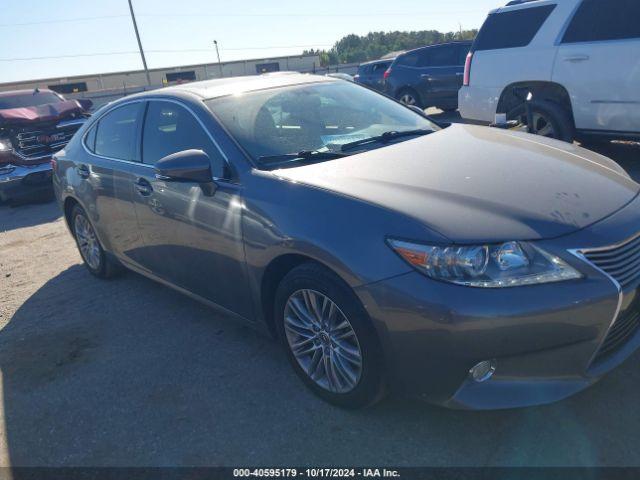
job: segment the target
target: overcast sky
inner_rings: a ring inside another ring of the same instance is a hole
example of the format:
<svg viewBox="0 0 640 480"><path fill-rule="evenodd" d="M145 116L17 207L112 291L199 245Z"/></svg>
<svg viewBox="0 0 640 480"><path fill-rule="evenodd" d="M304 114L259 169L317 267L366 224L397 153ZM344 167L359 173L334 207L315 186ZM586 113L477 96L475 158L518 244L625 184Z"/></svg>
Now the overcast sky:
<svg viewBox="0 0 640 480"><path fill-rule="evenodd" d="M300 0L241 0L231 1L209 0L133 0L143 45L150 68L210 62L215 60L213 40L218 40L223 61L299 54L305 48L327 48L348 33L365 34L371 31L414 30L436 29L442 31L477 28L481 25L488 11L507 2L494 0L325 0L312 2ZM2 0L0 20L0 83L23 80L142 69L130 16L127 0Z"/></svg>

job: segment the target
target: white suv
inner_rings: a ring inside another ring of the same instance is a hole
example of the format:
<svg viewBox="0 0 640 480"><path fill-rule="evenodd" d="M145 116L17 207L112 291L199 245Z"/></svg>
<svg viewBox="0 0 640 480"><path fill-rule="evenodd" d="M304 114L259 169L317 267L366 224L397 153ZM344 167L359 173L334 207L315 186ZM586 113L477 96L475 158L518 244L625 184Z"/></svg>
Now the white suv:
<svg viewBox="0 0 640 480"><path fill-rule="evenodd" d="M530 92L534 95L530 103L533 114L532 131L569 142L575 138L593 140L618 138L640 139L640 0L516 0L490 13L476 39L466 62L464 84L459 93L460 114L465 118L482 122L493 122L497 113L506 113L509 119L524 118L523 98Z"/></svg>

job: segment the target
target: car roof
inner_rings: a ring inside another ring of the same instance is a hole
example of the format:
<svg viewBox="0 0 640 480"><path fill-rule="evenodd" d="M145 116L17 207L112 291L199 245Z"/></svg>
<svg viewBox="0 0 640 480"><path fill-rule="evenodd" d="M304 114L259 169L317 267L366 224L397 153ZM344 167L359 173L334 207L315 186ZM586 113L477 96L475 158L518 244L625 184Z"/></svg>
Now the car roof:
<svg viewBox="0 0 640 480"><path fill-rule="evenodd" d="M581 0L512 0L505 5L492 10L489 13L489 15L517 10L522 10L535 7L552 4L557 4L560 2L558 1L571 2L575 3Z"/></svg>
<svg viewBox="0 0 640 480"><path fill-rule="evenodd" d="M464 40L460 41L456 41L440 43L416 48L411 50L409 50L398 56L399 57L413 52L425 50L430 48L443 46L448 45L464 45L468 44L470 45L474 42L471 40Z"/></svg>
<svg viewBox="0 0 640 480"><path fill-rule="evenodd" d="M195 82L168 87L159 90L146 92L137 95L142 96L157 93L167 94L176 93L189 93L205 99L211 99L240 93L273 88L296 85L323 82L336 82L341 80L330 77L308 74L302 74L295 72L276 72L255 76L246 76L232 77Z"/></svg>
<svg viewBox="0 0 640 480"><path fill-rule="evenodd" d="M32 94L36 93L36 89L23 89L19 90L4 91L0 92L0 97L5 97L19 95L23 95ZM57 93L51 90L47 89L38 89L38 93L52 93L57 95Z"/></svg>
<svg viewBox="0 0 640 480"><path fill-rule="evenodd" d="M364 66L382 63L392 63L395 58L396 57L392 57L392 58L381 59L365 62L361 63L360 66Z"/></svg>

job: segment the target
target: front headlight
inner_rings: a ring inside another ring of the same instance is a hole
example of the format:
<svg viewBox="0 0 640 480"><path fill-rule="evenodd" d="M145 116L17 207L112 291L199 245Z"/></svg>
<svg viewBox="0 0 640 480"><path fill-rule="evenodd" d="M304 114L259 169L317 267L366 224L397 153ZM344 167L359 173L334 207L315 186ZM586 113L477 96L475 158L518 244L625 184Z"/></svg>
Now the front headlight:
<svg viewBox="0 0 640 480"><path fill-rule="evenodd" d="M460 285L482 288L500 288L547 283L582 278L581 274L562 260L527 242L509 242L499 245L467 246L430 246L389 239L389 245L408 263L431 278Z"/></svg>

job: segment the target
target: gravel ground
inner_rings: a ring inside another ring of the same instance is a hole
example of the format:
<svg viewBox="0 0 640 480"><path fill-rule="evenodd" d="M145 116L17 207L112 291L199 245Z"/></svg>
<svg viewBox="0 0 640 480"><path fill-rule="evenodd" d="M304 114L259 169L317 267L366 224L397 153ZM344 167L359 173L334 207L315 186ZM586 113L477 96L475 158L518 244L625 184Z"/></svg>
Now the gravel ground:
<svg viewBox="0 0 640 480"><path fill-rule="evenodd" d="M257 465L536 466L629 466L640 466L640 368L637 354L591 389L552 406L497 412L465 412L444 410L412 399L393 398L365 411L350 412L331 407L308 393L291 371L282 352L272 340L218 315L188 298L131 272L111 281L96 280L80 265L80 258L54 202L0 209L0 466L144 466ZM639 179L640 147L618 146L604 152L616 158Z"/></svg>

